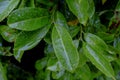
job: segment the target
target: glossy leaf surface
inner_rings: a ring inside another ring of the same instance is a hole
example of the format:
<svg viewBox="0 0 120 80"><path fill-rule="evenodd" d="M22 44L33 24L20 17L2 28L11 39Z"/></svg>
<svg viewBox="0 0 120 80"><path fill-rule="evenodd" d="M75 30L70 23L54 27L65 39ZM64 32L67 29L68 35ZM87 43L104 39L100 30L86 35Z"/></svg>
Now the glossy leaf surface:
<svg viewBox="0 0 120 80"><path fill-rule="evenodd" d="M101 49L102 51L107 50L108 50L108 47L106 43L99 37L93 34L89 33L85 33L84 38L87 44L89 44L91 47L94 46L97 48L95 49Z"/></svg>
<svg viewBox="0 0 120 80"><path fill-rule="evenodd" d="M0 0L0 22L7 17L10 13L18 4L20 0Z"/></svg>
<svg viewBox="0 0 120 80"><path fill-rule="evenodd" d="M95 49L92 48L89 44L83 43L83 47L84 53L85 54L87 58L89 58L92 63L102 72L107 76L112 77L114 80L114 72L111 65L106 58L102 55L101 56L101 51L99 51Z"/></svg>
<svg viewBox="0 0 120 80"><path fill-rule="evenodd" d="M60 25L60 21L58 22L57 20L54 25L55 25L52 31L52 41L54 50L57 57L60 62L66 70L70 71L74 71L78 65L79 61L79 57L78 52L74 44L73 43L72 39L70 35L66 29L64 28L65 27ZM63 15L61 13L57 12L57 15Z"/></svg>
<svg viewBox="0 0 120 80"><path fill-rule="evenodd" d="M14 55L17 60L20 61L21 58L24 51L27 50L28 50L36 46L42 39L46 34L48 31L50 27L50 25L47 26L42 28L34 31L26 32L22 32L18 35L14 44Z"/></svg>
<svg viewBox="0 0 120 80"><path fill-rule="evenodd" d="M78 18L80 23L84 25L86 25L87 22L90 17L93 16L95 9L94 8L94 4L93 0L66 0L67 4L68 4L69 8L76 17L77 15L77 19Z"/></svg>
<svg viewBox="0 0 120 80"><path fill-rule="evenodd" d="M7 22L9 26L9 27L14 28L20 30L28 31L32 31L43 27L47 25L49 21L49 17L48 12L46 9L40 8L20 8L22 9L18 9L12 12L10 16L8 18L8 22Z"/></svg>

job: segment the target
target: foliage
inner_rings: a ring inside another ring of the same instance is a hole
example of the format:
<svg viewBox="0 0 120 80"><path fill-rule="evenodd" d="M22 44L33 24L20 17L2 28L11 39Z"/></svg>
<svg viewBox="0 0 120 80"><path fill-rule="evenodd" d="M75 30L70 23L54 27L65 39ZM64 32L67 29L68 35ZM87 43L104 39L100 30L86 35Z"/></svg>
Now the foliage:
<svg viewBox="0 0 120 80"><path fill-rule="evenodd" d="M91 0L0 0L0 80L54 80L110 80L120 80L120 0ZM33 59L29 59L29 56L25 54L31 55ZM24 57L27 61L28 59L27 63L23 64L25 62ZM24 68L25 64L28 65L26 69ZM32 53L36 56L32 56L31 52ZM31 70L27 70L28 67Z"/></svg>

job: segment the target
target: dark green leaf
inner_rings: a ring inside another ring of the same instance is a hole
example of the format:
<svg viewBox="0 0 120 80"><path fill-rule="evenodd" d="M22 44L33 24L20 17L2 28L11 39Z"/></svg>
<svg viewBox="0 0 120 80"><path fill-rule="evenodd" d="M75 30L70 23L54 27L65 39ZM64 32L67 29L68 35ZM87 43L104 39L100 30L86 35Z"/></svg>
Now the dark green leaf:
<svg viewBox="0 0 120 80"><path fill-rule="evenodd" d="M94 8L94 4L93 0L66 0L67 4L68 4L69 8L75 15L75 17L76 15L79 20L81 24L86 25L89 18L91 18L93 16L95 9Z"/></svg>
<svg viewBox="0 0 120 80"><path fill-rule="evenodd" d="M5 40L9 42L14 42L16 38L16 37L20 31L13 29L7 26L0 26L0 33Z"/></svg>
<svg viewBox="0 0 120 80"><path fill-rule="evenodd" d="M41 70L45 68L46 65L47 67L47 63L48 59L49 58L45 57L41 59L37 61L36 60L35 67L37 70Z"/></svg>
<svg viewBox="0 0 120 80"><path fill-rule="evenodd" d="M27 50L28 50L36 46L42 39L47 33L51 25L49 25L47 26L42 28L34 31L26 32L22 32L18 35L14 44L14 55L17 60L20 61L21 58L24 51Z"/></svg>
<svg viewBox="0 0 120 80"><path fill-rule="evenodd" d="M70 26L70 28L69 32L72 38L74 38L79 32L80 31L80 27L78 26Z"/></svg>
<svg viewBox="0 0 120 80"><path fill-rule="evenodd" d="M8 18L8 22L7 22L9 26L9 27L21 30L28 31L32 31L43 27L47 25L49 21L49 18L48 11L44 9L40 8L20 8L22 9L18 9L12 12L11 14Z"/></svg>
<svg viewBox="0 0 120 80"><path fill-rule="evenodd" d="M119 0L117 4L116 9L118 11L120 11L120 0Z"/></svg>
<svg viewBox="0 0 120 80"><path fill-rule="evenodd" d="M0 55L5 56L13 56L13 55L10 51L11 47L1 47L0 45Z"/></svg>
<svg viewBox="0 0 120 80"><path fill-rule="evenodd" d="M99 51L95 49L92 48L89 44L83 43L83 48L84 54L85 54L87 58L89 58L92 63L102 72L107 76L112 77L114 79L115 79L114 76L114 72L111 65L106 58L102 55L101 56L101 51Z"/></svg>
<svg viewBox="0 0 120 80"><path fill-rule="evenodd" d="M35 7L35 3L33 2L36 0L21 0L21 4L20 2L19 8L31 7Z"/></svg>
<svg viewBox="0 0 120 80"><path fill-rule="evenodd" d="M7 17L10 13L18 4L20 0L0 0L0 22Z"/></svg>
<svg viewBox="0 0 120 80"><path fill-rule="evenodd" d="M64 26L61 25L61 19L60 21L56 21L54 25L55 25L52 32L52 41L54 50L56 55L58 59L66 70L70 71L74 71L77 67L79 62L79 57L78 52L74 44L73 43L72 39L70 35L66 29L65 30ZM61 13L57 12L57 15L63 15ZM59 18L58 16L57 18Z"/></svg>
<svg viewBox="0 0 120 80"><path fill-rule="evenodd" d="M6 71L4 67L3 68L1 61L0 64L0 80L7 80Z"/></svg>

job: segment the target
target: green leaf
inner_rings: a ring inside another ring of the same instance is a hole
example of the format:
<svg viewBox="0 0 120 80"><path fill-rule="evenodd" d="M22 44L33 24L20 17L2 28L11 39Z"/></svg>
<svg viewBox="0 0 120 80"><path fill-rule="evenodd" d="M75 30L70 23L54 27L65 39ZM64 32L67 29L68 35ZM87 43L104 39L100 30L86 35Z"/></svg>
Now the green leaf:
<svg viewBox="0 0 120 80"><path fill-rule="evenodd" d="M77 19L78 18L80 23L84 25L86 25L88 20L88 19L92 17L95 11L94 7L94 3L93 0L66 0L67 3L69 8L73 13L76 17L77 15Z"/></svg>
<svg viewBox="0 0 120 80"><path fill-rule="evenodd" d="M74 77L71 73L67 72L58 80L77 80L76 77Z"/></svg>
<svg viewBox="0 0 120 80"><path fill-rule="evenodd" d="M84 38L87 44L89 44L91 47L94 46L97 48L95 49L100 49L101 51L105 51L103 50L107 51L108 49L108 47L106 43L99 37L93 34L89 33L85 33L84 36Z"/></svg>
<svg viewBox="0 0 120 80"><path fill-rule="evenodd" d="M59 79L62 75L63 77L63 75L65 71L63 68L63 67L59 61L58 61L56 57L51 57L48 62L48 63L47 67L48 65L47 70L48 70L52 71L52 75L53 79Z"/></svg>
<svg viewBox="0 0 120 80"><path fill-rule="evenodd" d="M106 42L109 43L113 41L114 41L114 34L111 34L103 32L98 32L97 35Z"/></svg>
<svg viewBox="0 0 120 80"><path fill-rule="evenodd" d="M73 39L79 32L80 30L80 27L78 26L70 26L69 31L70 34Z"/></svg>
<svg viewBox="0 0 120 80"><path fill-rule="evenodd" d="M57 59L56 57L50 57L49 61L48 59L47 70L49 70L55 72L59 71L64 70L62 65L61 64Z"/></svg>
<svg viewBox="0 0 120 80"><path fill-rule="evenodd" d="M77 69L76 70L75 77L80 78L80 80L90 80L91 76L91 72L88 65L86 63L85 65Z"/></svg>
<svg viewBox="0 0 120 80"><path fill-rule="evenodd" d="M79 62L79 66L77 67L81 67L85 65L88 60L88 59L84 54L83 49L82 47L79 51L79 55L80 57Z"/></svg>
<svg viewBox="0 0 120 80"><path fill-rule="evenodd" d="M120 50L120 37L116 37L118 38L115 38L113 44L114 48L116 48L119 52Z"/></svg>
<svg viewBox="0 0 120 80"><path fill-rule="evenodd" d="M0 57L1 55L4 56L13 56L13 55L10 51L11 47L1 47L0 45Z"/></svg>
<svg viewBox="0 0 120 80"><path fill-rule="evenodd" d="M66 29L66 27L65 29L63 25L62 27L60 22L62 21L56 21L54 25L55 25L52 31L52 41L54 50L57 57L60 62L65 69L72 72L73 71L77 68L79 61L79 55L77 50L74 44L73 43L72 39L70 35ZM57 15L63 15L61 13L57 12Z"/></svg>
<svg viewBox="0 0 120 80"><path fill-rule="evenodd" d="M16 37L20 31L13 29L7 26L3 25L4 26L0 26L0 33L5 40L9 42L14 42L16 38Z"/></svg>
<svg viewBox="0 0 120 80"><path fill-rule="evenodd" d="M7 17L10 13L18 4L20 0L0 0L0 22Z"/></svg>
<svg viewBox="0 0 120 80"><path fill-rule="evenodd" d="M102 4L103 4L108 0L102 0Z"/></svg>
<svg viewBox="0 0 120 80"><path fill-rule="evenodd" d="M116 11L120 11L120 0L119 0L116 7Z"/></svg>
<svg viewBox="0 0 120 80"><path fill-rule="evenodd" d="M56 12L55 17L54 15L54 20L56 24L65 28L68 30L69 27L68 27L65 17L63 16L64 15L59 12Z"/></svg>
<svg viewBox="0 0 120 80"><path fill-rule="evenodd" d="M37 70L41 70L45 68L47 65L48 58L46 57L45 57L41 59L36 61L35 66L35 67Z"/></svg>
<svg viewBox="0 0 120 80"><path fill-rule="evenodd" d="M83 43L83 49L84 53L86 56L86 57L90 59L90 60L93 64L94 65L102 72L106 75L106 76L111 77L114 79L115 79L114 76L114 72L111 65L106 58L102 55L101 56L101 51L96 50L98 49L93 49L89 44Z"/></svg>
<svg viewBox="0 0 120 80"><path fill-rule="evenodd" d="M47 25L49 21L49 17L48 12L46 9L40 8L32 8L28 7L30 8L24 8L18 9L12 12L10 16L9 14L8 21L9 22L7 22L9 26L9 27L14 28L20 30L28 31L32 31L43 27Z"/></svg>
<svg viewBox="0 0 120 80"><path fill-rule="evenodd" d="M3 68L1 61L0 64L0 80L7 80L6 71L4 67Z"/></svg>
<svg viewBox="0 0 120 80"><path fill-rule="evenodd" d="M75 39L77 40L73 40L73 42L76 48L78 49L79 45L79 40Z"/></svg>
<svg viewBox="0 0 120 80"><path fill-rule="evenodd" d="M14 44L14 55L17 60L20 61L21 58L23 53L25 50L29 50L36 46L42 39L47 33L51 25L49 25L47 26L42 28L34 31L24 32L22 32L18 35Z"/></svg>
<svg viewBox="0 0 120 80"><path fill-rule="evenodd" d="M20 2L19 8L31 7L35 7L34 0L21 0L21 4Z"/></svg>
<svg viewBox="0 0 120 80"><path fill-rule="evenodd" d="M48 44L48 46L47 44L44 50L45 56L47 56L51 57L56 56L54 54L54 50L52 44Z"/></svg>
<svg viewBox="0 0 120 80"><path fill-rule="evenodd" d="M64 75L65 71L63 70L56 72L52 72L52 75L53 79L58 79L62 77Z"/></svg>
<svg viewBox="0 0 120 80"><path fill-rule="evenodd" d="M30 2L29 6L31 7L35 7L35 0L30 0Z"/></svg>

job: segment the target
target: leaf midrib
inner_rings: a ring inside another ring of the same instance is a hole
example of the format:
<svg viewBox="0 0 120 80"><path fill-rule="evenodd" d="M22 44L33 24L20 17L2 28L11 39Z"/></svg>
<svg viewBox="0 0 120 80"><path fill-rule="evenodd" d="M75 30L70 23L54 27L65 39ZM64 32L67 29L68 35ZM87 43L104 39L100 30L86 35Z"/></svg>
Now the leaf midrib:
<svg viewBox="0 0 120 80"><path fill-rule="evenodd" d="M67 55L66 48L64 46L63 40L61 35L60 34L59 30L57 30L56 26L57 28L56 24L55 27L60 37L61 37L60 40L62 44L65 54L66 58L67 56L67 62L68 60L69 64L71 63L69 57ZM72 71L73 69L71 65L70 64L69 66Z"/></svg>
<svg viewBox="0 0 120 80"><path fill-rule="evenodd" d="M38 18L34 18L23 20L18 21L11 23L7 23L10 25L18 23L25 22L33 20L42 18L46 17L50 17L48 16L43 16Z"/></svg>

